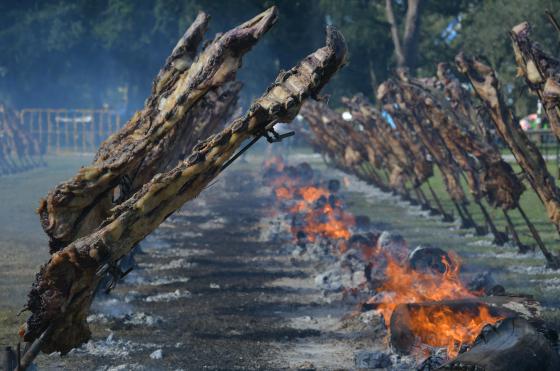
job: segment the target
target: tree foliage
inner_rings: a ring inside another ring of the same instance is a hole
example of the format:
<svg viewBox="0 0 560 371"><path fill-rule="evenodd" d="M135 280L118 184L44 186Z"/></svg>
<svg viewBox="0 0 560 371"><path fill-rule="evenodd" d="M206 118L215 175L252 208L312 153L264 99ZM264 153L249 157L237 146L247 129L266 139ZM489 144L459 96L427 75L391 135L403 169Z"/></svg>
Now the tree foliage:
<svg viewBox="0 0 560 371"><path fill-rule="evenodd" d="M515 63L511 41L508 33L512 27L524 21L529 21L533 27L532 39L539 42L548 51L553 55L560 57L560 33L556 32L545 16L544 10L551 10L560 20L560 3L556 0L533 0L529 1L515 0L487 0L463 15L461 23L461 29L454 44L455 48L461 47L471 54L477 54L485 57L496 70L500 79L506 86L510 101L521 114L536 111L536 96L530 96L525 83L522 78L517 77L517 67Z"/></svg>
<svg viewBox="0 0 560 371"><path fill-rule="evenodd" d="M385 1L376 0L144 0L3 0L0 4L0 98L20 107L99 107L107 105L113 108L130 111L139 107L148 94L152 79L177 40L201 9L213 16L208 38L239 23L275 3L280 9L280 20L259 46L245 59L239 78L245 84L242 103L258 95L279 69L286 68L322 43L325 24L333 24L342 30L349 45L349 64L331 83L326 92L336 97L362 92L373 98L375 85L388 77L396 65L395 54L385 10ZM426 0L422 3L416 73L421 76L433 74L438 61L450 61L459 50L485 55L507 84L510 96L522 114L534 108L534 98L526 98L522 91L523 83L515 79L515 64L507 31L521 20L528 20L535 25L535 39L558 56L559 37L545 19L544 10L548 8L560 16L560 4L555 0ZM393 0L393 8L401 36L407 7L406 0Z"/></svg>

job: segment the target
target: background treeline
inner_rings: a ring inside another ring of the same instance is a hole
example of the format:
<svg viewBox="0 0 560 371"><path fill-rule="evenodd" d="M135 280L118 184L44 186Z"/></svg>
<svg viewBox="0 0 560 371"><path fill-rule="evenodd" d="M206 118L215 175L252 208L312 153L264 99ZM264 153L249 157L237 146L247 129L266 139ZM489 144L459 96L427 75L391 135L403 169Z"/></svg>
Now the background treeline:
<svg viewBox="0 0 560 371"><path fill-rule="evenodd" d="M290 66L323 43L325 24L332 24L343 30L349 45L349 63L329 86L327 92L335 98L361 92L373 98L373 87L387 77L397 64L385 0L152 0L1 0L0 5L0 101L6 101L16 107L73 108L106 106L126 113L141 107L149 92L151 81L179 37L194 18L198 10L204 10L212 16L210 35L228 29L273 4L280 7L280 20L271 32L245 60L239 79L245 83L243 104L259 94L280 69ZM398 32L405 34L407 8L411 2L419 2L417 37L413 41L413 59L407 63L416 75L432 75L438 62L451 60L461 48L472 54L485 55L507 85L507 93L521 115L535 110L536 99L525 93L522 81L515 78L516 72L508 31L518 22L528 19L534 26L535 38L548 50L558 56L560 37L546 20L544 10L549 9L560 17L560 2L556 0L396 0L391 2Z"/></svg>

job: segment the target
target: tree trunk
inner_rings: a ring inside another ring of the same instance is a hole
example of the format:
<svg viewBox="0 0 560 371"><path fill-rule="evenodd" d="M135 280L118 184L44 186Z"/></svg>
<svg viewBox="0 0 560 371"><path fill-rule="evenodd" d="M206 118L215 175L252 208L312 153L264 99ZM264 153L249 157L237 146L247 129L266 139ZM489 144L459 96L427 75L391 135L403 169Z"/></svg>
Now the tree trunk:
<svg viewBox="0 0 560 371"><path fill-rule="evenodd" d="M422 0L407 0L407 8L404 25L404 32L402 42L399 36L398 25L394 13L392 0L386 0L386 14L387 20L390 26L391 36L394 46L395 55L398 67L405 67L413 71L416 66L418 53L418 47L420 28L420 19Z"/></svg>
<svg viewBox="0 0 560 371"><path fill-rule="evenodd" d="M405 29L403 37L403 50L405 58L405 66L413 71L417 64L418 52L418 47L420 30L421 12L422 0L408 0L408 4L405 22Z"/></svg>
<svg viewBox="0 0 560 371"><path fill-rule="evenodd" d="M390 26L391 35L394 47L394 51L398 67L405 67L406 65L405 53L404 53L398 30L398 25L396 21L394 13L392 4L392 0L386 0L386 12L387 20Z"/></svg>

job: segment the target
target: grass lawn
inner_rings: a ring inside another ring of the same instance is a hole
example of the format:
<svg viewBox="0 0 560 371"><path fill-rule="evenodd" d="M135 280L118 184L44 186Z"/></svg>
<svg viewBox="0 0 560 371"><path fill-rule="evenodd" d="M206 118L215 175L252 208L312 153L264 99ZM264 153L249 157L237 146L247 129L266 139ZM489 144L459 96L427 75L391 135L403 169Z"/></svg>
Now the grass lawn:
<svg viewBox="0 0 560 371"><path fill-rule="evenodd" d="M521 207L537 229L547 248L554 253L560 253L559 245L560 236L553 225L548 218L544 207L537 195L526 181L525 183L526 189L521 198L520 203ZM455 211L454 206L445 189L441 174L436 167L434 176L430 180L430 184L440 198L445 209L451 212ZM512 210L509 214L523 243L530 245L534 245L535 243L526 224L518 211ZM491 208L487 203L483 202L484 205L499 229L505 230L506 225L506 220L501 210ZM484 219L480 209L474 202L467 206L477 223L484 224ZM547 166L551 174L555 174L556 169L556 165L555 161L548 161ZM512 164L515 172L520 173L522 169L516 164ZM428 196L429 192L427 185L422 185L424 191ZM463 188L468 192L467 184L463 181Z"/></svg>
<svg viewBox="0 0 560 371"><path fill-rule="evenodd" d="M460 255L463 262L463 271L467 275L481 271L491 271L496 282L503 285L509 293L533 295L547 307L546 311L549 316L560 324L560 312L554 308L560 303L560 271L545 269L546 261L542 253L538 250L529 230L518 211L512 210L509 214L523 243L535 247L535 253L517 254L517 247L510 243L503 246L493 245L491 236L476 236L473 229L460 229L456 223L443 223L440 217L426 217L407 204L380 192L368 192L374 188L365 184L358 190L346 190L348 209L356 215L367 215L378 229L396 231L403 235L411 248L427 244L453 251ZM521 206L540 234L547 248L555 254L560 253L560 237L555 228L550 222L542 204L530 186L526 184L526 190L521 197ZM338 176L328 168L319 156L309 157L311 151L298 148L291 151L290 163L295 164L301 161L308 161L315 170L322 171L323 177ZM437 171L429 181L447 212L458 215L445 189L441 174ZM496 210L482 202L493 219L498 229L502 231L506 230L506 221L501 210ZM478 206L472 201L468 208L477 223L484 226L483 216ZM556 166L553 160L547 163L552 173ZM424 193L431 199L429 189L424 185ZM519 166L515 165L513 170L520 172ZM276 152L284 154L282 150ZM466 193L468 188L464 185Z"/></svg>

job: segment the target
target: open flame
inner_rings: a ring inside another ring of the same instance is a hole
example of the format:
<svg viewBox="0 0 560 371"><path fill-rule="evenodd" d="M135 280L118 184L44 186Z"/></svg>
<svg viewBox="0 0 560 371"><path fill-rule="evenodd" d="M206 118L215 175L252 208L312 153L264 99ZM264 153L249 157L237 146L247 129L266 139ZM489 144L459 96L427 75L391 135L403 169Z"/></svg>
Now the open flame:
<svg viewBox="0 0 560 371"><path fill-rule="evenodd" d="M450 255L451 262L442 257L442 262L445 267L445 271L442 275L434 272L422 272L412 269L408 266L396 261L394 258L385 254L387 265L385 272L385 280L381 286L377 290L380 295L378 295L370 299L369 303L378 304L378 309L383 315L387 326L389 326L390 319L393 312L397 305L407 303L415 303L433 301L451 300L461 298L473 298L477 296L465 287L459 277L460 263L458 256Z"/></svg>
<svg viewBox="0 0 560 371"><path fill-rule="evenodd" d="M287 173L289 169L283 163L280 157L275 156L264 162L265 173L274 173L267 181L272 188L276 199L280 204L278 209L283 209L289 205L288 212L293 215L300 214L304 223L293 227L292 231L295 239L299 231L304 232L308 241L314 242L317 237L321 236L333 239L349 239L351 235L350 227L355 224L353 215L344 211L342 203L336 196L335 192L331 192L328 188L319 184L314 184L311 179L304 179L295 171L290 177Z"/></svg>
<svg viewBox="0 0 560 371"><path fill-rule="evenodd" d="M310 241L314 242L317 236L323 236L334 239L341 239L348 240L351 236L349 226L354 224L354 220L352 216L346 213L342 210L338 208L333 208L331 205L327 204L319 209L308 211L305 217L305 225L303 229Z"/></svg>
<svg viewBox="0 0 560 371"><path fill-rule="evenodd" d="M352 214L345 211L343 203L329 187L325 187L300 174L291 167L284 164L281 158L275 157L265 162L265 169L274 175L267 178L268 185L272 187L277 203L277 209L286 210L294 220L300 220L299 225L292 225L292 233L295 240L303 232L307 241L313 242L320 236L342 241L338 253L343 253L352 235L352 229L356 221ZM470 291L462 282L459 275L460 265L459 257L448 253L449 259L442 257L442 263L445 268L445 272L418 271L380 247L375 245L369 247L364 255L367 261L383 270L383 280L376 290L376 295L367 302L375 305L384 318L387 328L390 328L391 317L396 307L401 304L434 302L457 299L476 298L478 293ZM421 342L432 347L445 347L449 358L455 358L464 344L472 344L485 325L494 324L503 318L491 315L487 307L482 304L475 309L464 310L443 306L418 309L411 318L410 329ZM349 180L345 178L343 183L348 184Z"/></svg>
<svg viewBox="0 0 560 371"><path fill-rule="evenodd" d="M377 289L378 295L370 299L369 303L377 304L377 308L383 315L387 328L389 328L392 315L398 304L437 302L457 299L476 298L478 294L467 289L459 278L460 262L457 256L450 255L451 262L442 257L442 262L445 267L445 273L433 272L418 272L405 265L400 264L391 257L387 257L387 266L385 272L385 282ZM424 344L434 347L443 347L447 349L447 356L451 359L456 357L464 344L472 344L485 326L494 324L505 318L491 315L487 307L483 304L478 304L475 309L470 308L453 308L444 305L436 306L418 307L411 315L408 325L412 333Z"/></svg>
<svg viewBox="0 0 560 371"><path fill-rule="evenodd" d="M447 349L447 354L448 358L456 358L464 344L472 344L476 339L486 325L495 323L500 320L504 319L503 317L493 316L486 305L480 304L474 310L470 308L452 308L448 306L432 306L420 307L413 311L409 325L411 331L422 343L427 344L433 347L443 347Z"/></svg>

